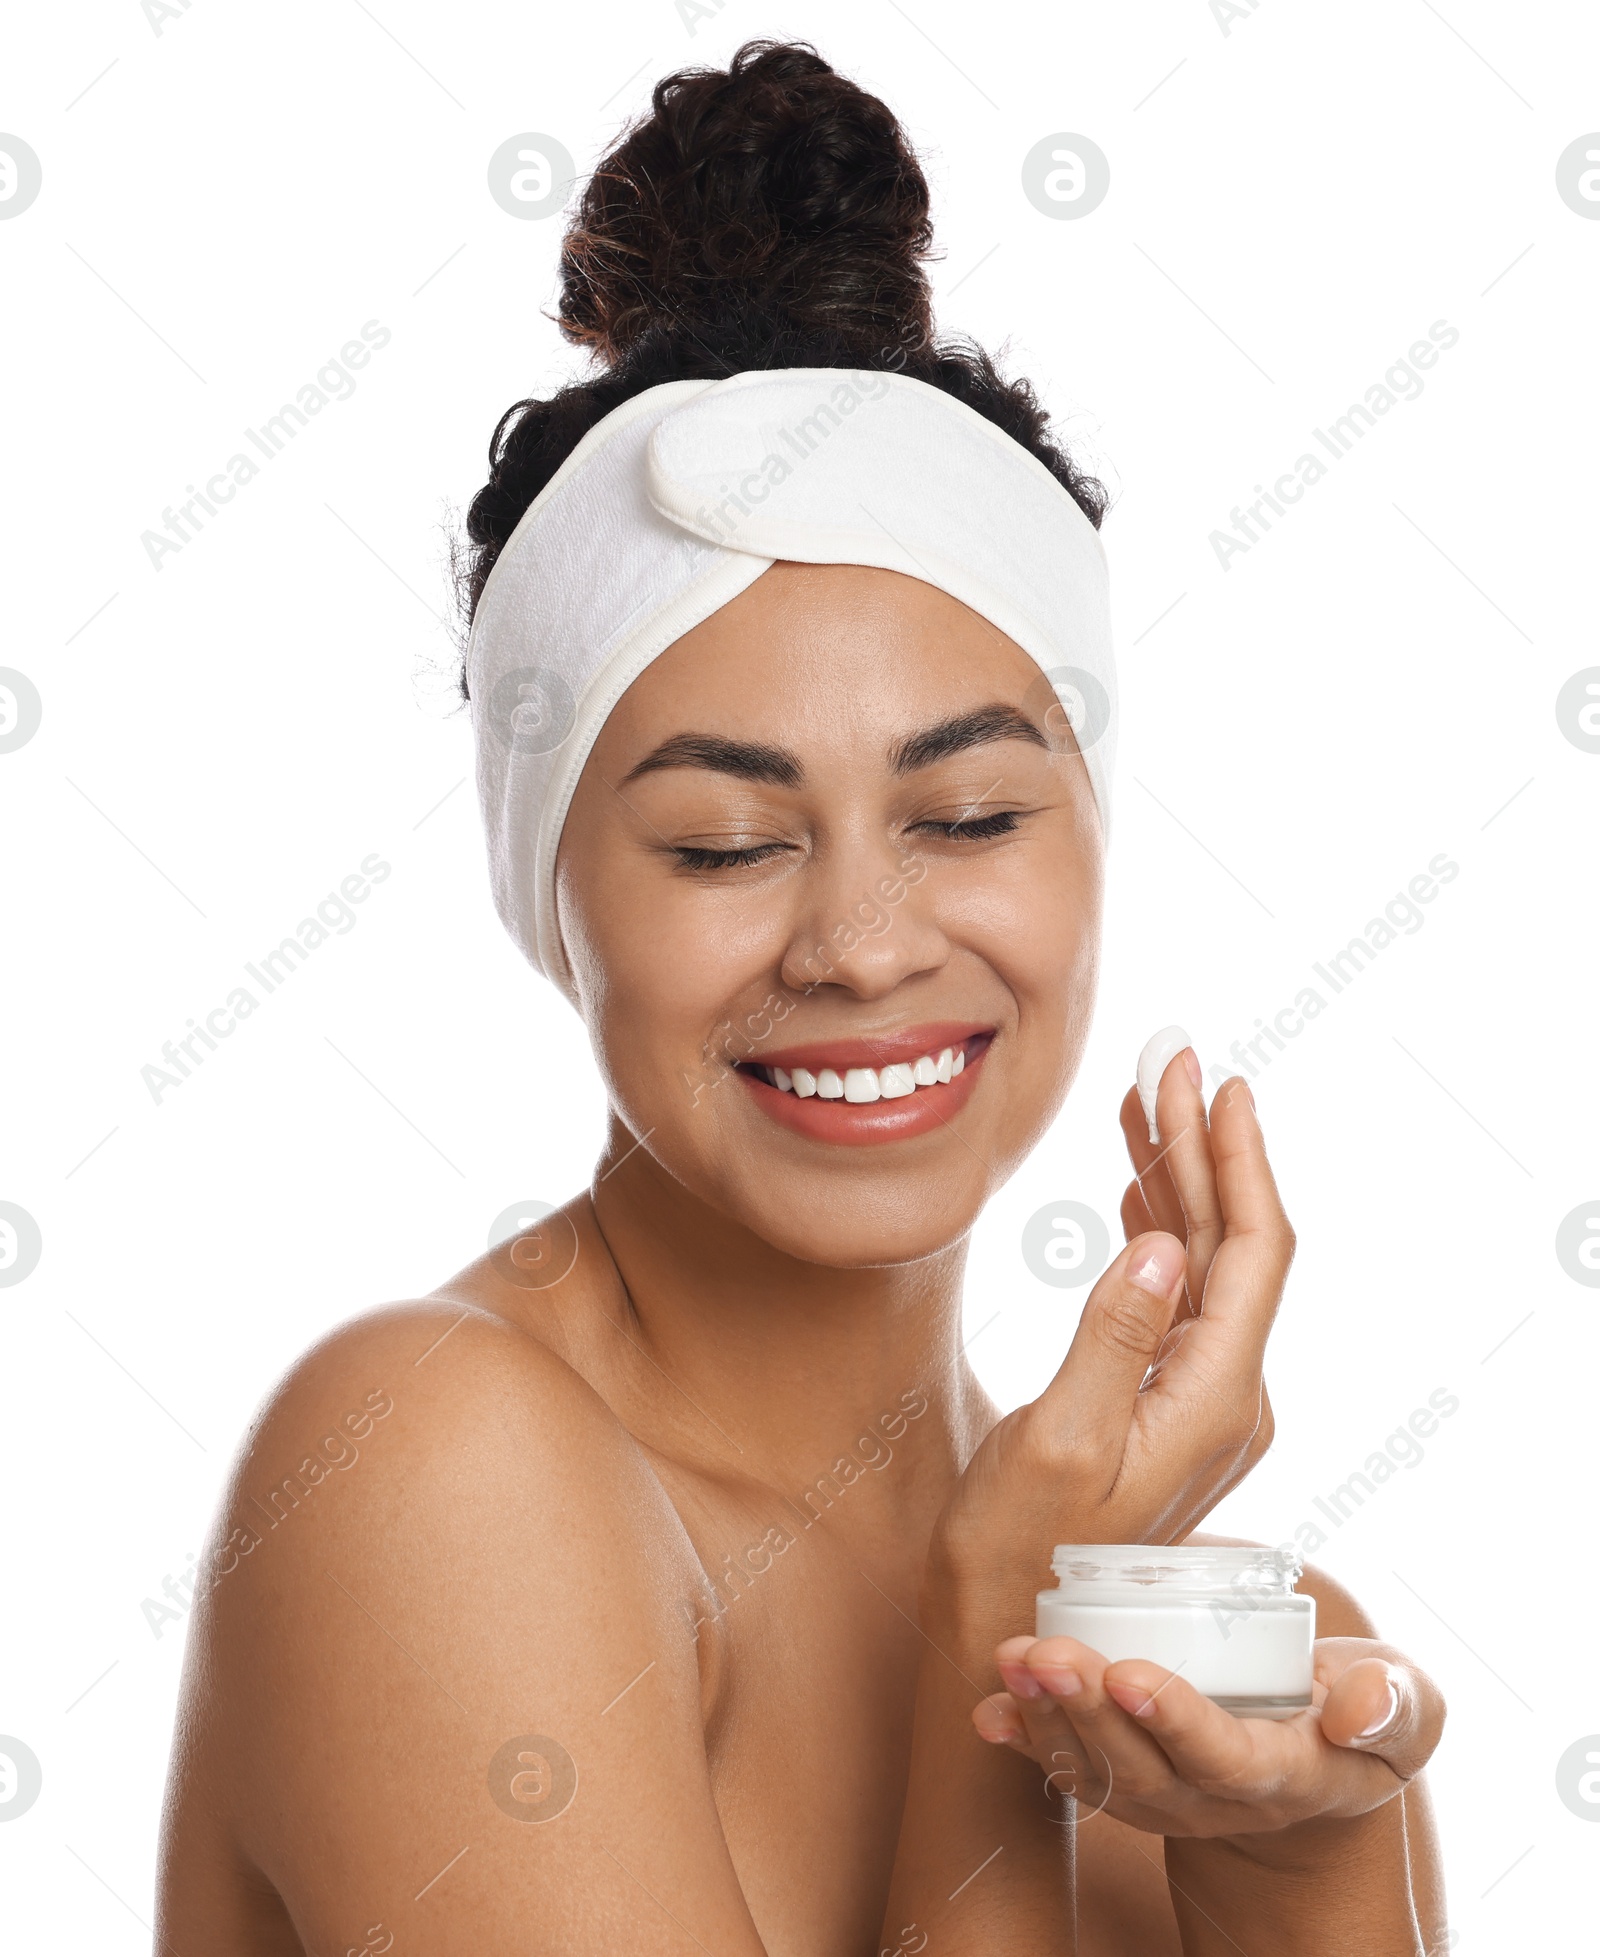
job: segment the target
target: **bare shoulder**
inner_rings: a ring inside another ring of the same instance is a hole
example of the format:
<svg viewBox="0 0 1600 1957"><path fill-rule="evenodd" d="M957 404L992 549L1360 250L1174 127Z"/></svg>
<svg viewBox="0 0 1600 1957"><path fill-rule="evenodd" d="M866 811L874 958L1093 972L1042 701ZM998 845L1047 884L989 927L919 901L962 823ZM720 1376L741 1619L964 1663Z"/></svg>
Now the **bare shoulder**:
<svg viewBox="0 0 1600 1957"><path fill-rule="evenodd" d="M451 1879L452 1927L416 1926L432 1949L476 1948L532 1906L561 1915L560 1885L578 1896L616 1871L577 1830L529 1862L527 1826L562 1821L583 1779L588 1810L630 1835L629 1811L650 1817L670 1778L675 1826L713 1895L731 1883L730 1949L739 1949L738 1902L704 1767L698 1654L686 1605L697 1563L677 1516L641 1450L597 1394L556 1352L493 1310L432 1298L373 1311L339 1328L306 1354L275 1391L246 1436L211 1542L191 1630L164 1858L163 1928L182 1948L184 1928L201 1928L184 1872L221 1852L276 1892L306 1947L343 1948L374 1922L417 1921L410 1902L458 1850L465 1861Z"/></svg>
<svg viewBox="0 0 1600 1957"><path fill-rule="evenodd" d="M1336 1578L1315 1565L1305 1565L1295 1587L1300 1593L1312 1596L1316 1603L1316 1632L1318 1637L1377 1638L1379 1634L1373 1621L1354 1594ZM1186 1539L1193 1544L1226 1547L1257 1548L1266 1546L1247 1539L1197 1532Z"/></svg>

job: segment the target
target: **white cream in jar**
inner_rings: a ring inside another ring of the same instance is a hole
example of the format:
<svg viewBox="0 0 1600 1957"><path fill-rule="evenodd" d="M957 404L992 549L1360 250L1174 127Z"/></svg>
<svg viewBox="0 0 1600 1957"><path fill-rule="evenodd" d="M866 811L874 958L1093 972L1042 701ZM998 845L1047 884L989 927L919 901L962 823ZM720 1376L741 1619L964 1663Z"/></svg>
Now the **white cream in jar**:
<svg viewBox="0 0 1600 1957"><path fill-rule="evenodd" d="M1293 1590L1302 1566L1294 1552L1274 1549L1147 1545L1065 1545L1056 1547L1051 1564L1059 1587L1037 1594L1036 1636L1070 1636L1110 1660L1145 1659L1174 1672L1228 1711L1240 1716L1283 1718L1311 1706L1315 1600Z"/></svg>

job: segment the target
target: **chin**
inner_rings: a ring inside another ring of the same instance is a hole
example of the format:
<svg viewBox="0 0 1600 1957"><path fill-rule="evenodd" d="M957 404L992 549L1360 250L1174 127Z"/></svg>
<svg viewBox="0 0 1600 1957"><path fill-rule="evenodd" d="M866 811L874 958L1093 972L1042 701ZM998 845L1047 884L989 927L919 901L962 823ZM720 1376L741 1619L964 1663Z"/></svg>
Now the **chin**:
<svg viewBox="0 0 1600 1957"><path fill-rule="evenodd" d="M799 1261L843 1271L913 1265L943 1253L966 1238L983 1206L981 1198L956 1206L930 1203L926 1194L889 1207L874 1199L875 1191L862 1190L855 1201L841 1203L833 1198L784 1203L781 1209L768 1203L729 1205L733 1218L780 1253Z"/></svg>

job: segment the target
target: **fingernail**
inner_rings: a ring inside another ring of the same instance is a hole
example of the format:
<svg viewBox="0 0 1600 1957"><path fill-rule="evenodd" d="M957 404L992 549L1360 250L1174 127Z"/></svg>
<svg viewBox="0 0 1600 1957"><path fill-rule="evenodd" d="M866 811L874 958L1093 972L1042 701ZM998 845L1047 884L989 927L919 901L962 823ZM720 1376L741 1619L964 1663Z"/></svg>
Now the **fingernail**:
<svg viewBox="0 0 1600 1957"><path fill-rule="evenodd" d="M1040 1666L1037 1676L1052 1695L1059 1698L1073 1697L1083 1689L1081 1676L1070 1668Z"/></svg>
<svg viewBox="0 0 1600 1957"><path fill-rule="evenodd" d="M1001 1663L998 1668L1003 1681L1014 1697L1033 1700L1045 1697L1045 1691L1033 1673L1024 1665L1013 1663Z"/></svg>
<svg viewBox="0 0 1600 1957"><path fill-rule="evenodd" d="M1131 1272L1133 1282L1162 1297L1169 1296L1185 1273L1185 1254L1183 1248L1172 1239L1152 1246Z"/></svg>
<svg viewBox="0 0 1600 1957"><path fill-rule="evenodd" d="M1399 1694L1392 1678L1388 1681L1388 1697L1387 1704L1377 1717L1361 1730L1357 1737L1363 1739L1371 1739L1383 1733L1395 1719L1399 1705Z"/></svg>
<svg viewBox="0 0 1600 1957"><path fill-rule="evenodd" d="M1186 1069L1193 1085L1197 1090L1202 1087L1203 1079L1200 1063L1194 1050L1191 1045L1185 1049L1183 1057Z"/></svg>
<svg viewBox="0 0 1600 1957"><path fill-rule="evenodd" d="M1137 1717L1148 1719L1153 1716L1155 1708L1154 1697L1138 1686L1129 1683L1106 1680L1105 1690L1121 1708Z"/></svg>
<svg viewBox="0 0 1600 1957"><path fill-rule="evenodd" d="M1156 1117L1157 1092L1162 1075L1172 1059L1191 1043L1183 1028L1173 1025L1160 1030L1147 1041L1139 1056L1136 1069L1136 1088L1148 1124L1150 1141L1157 1144L1161 1139Z"/></svg>

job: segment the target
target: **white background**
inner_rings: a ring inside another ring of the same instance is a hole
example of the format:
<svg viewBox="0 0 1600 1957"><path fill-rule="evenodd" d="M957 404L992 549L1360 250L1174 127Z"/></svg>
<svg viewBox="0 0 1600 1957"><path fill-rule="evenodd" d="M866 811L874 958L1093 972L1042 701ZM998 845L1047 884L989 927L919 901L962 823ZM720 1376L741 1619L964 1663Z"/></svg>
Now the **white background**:
<svg viewBox="0 0 1600 1957"><path fill-rule="evenodd" d="M0 1724L41 1758L43 1795L0 1832L8 1949L141 1949L184 1625L153 1631L141 1605L198 1550L232 1449L269 1382L328 1325L377 1301L423 1292L474 1256L506 1205L579 1189L601 1136L602 1094L570 1010L520 964L489 905L464 716L452 710L443 523L477 488L495 418L577 368L548 319L561 218L519 222L489 198L486 161L509 135L547 132L588 167L661 74L761 33L804 34L905 118L935 187L940 323L1006 349L1118 491L1107 525L1125 706L1103 992L1087 1067L1055 1132L978 1225L967 1301L975 1364L1006 1406L1035 1393L1059 1361L1084 1293L1041 1285L1020 1259L1022 1224L1065 1196L1113 1216L1126 1173L1113 1116L1145 1035L1178 1018L1215 1065L1442 851L1460 876L1258 1079L1257 1095L1302 1246L1269 1367L1281 1438L1217 1523L1276 1542L1441 1388L1460 1406L1317 1556L1446 1687L1453 1713L1434 1770L1459 1952L1593 1948L1596 1829L1557 1798L1557 1759L1600 1725L1594 1548L1596 1297L1556 1261L1558 1223L1597 1195L1593 853L1600 759L1563 736L1554 705L1565 680L1600 661L1593 616L1596 272L1600 230L1556 195L1557 155L1600 124L1600 18L1587 8L1265 1L1223 29L1207 0L1150 0L1136 8L727 2L692 33L671 0L584 9L389 0L250 8L199 0L155 31L136 0L13 10L0 49L0 123L42 157L43 194L0 230L6 388L4 652L44 698L38 736L0 761L8 953L0 1191L41 1225L39 1268L0 1296L5 1555ZM357 917L159 1106L139 1074L374 850L393 866ZM393 336L339 401L158 572L139 539L371 319ZM1460 341L1258 545L1221 568L1209 538L1440 319ZM1110 157L1110 196L1075 221L1042 216L1020 187L1025 152L1057 132L1085 133Z"/></svg>

